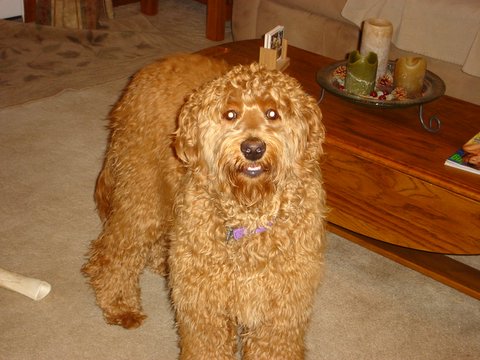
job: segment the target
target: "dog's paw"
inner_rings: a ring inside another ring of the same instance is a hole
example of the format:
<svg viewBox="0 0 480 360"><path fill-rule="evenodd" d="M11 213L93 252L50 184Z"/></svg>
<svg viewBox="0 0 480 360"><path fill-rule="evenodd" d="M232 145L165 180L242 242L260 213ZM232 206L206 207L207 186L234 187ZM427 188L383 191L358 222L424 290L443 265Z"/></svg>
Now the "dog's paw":
<svg viewBox="0 0 480 360"><path fill-rule="evenodd" d="M137 328L142 325L143 321L145 320L147 316L140 312L136 311L128 311L123 313L111 314L105 314L106 323L114 325L119 325L126 329L133 329Z"/></svg>

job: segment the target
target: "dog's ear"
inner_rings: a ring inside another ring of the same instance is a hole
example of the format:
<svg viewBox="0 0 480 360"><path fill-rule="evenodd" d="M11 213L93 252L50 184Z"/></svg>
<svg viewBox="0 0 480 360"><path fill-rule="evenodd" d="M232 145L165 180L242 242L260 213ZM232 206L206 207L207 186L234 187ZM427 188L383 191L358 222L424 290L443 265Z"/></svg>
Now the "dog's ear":
<svg viewBox="0 0 480 360"><path fill-rule="evenodd" d="M307 105L303 108L304 114L304 118L307 122L309 130L307 137L307 153L314 159L318 161L323 153L323 149L322 145L325 139L325 129L322 120L323 116L321 111L318 105L314 99L310 98Z"/></svg>
<svg viewBox="0 0 480 360"><path fill-rule="evenodd" d="M196 117L198 113L198 108L195 101L195 98L191 96L183 106L180 111L178 119L178 128L174 135L175 137L174 145L176 153L180 160L187 164L192 164L197 162L198 154L198 122Z"/></svg>

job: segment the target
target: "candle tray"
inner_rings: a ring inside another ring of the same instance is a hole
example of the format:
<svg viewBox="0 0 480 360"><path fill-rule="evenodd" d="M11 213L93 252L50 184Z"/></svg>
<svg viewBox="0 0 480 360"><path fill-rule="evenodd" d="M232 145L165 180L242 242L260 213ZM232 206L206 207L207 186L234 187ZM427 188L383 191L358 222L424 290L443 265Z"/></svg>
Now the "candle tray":
<svg viewBox="0 0 480 360"><path fill-rule="evenodd" d="M416 98L408 98L400 100L396 99L391 100L387 99L383 100L378 98L367 96L362 96L346 92L339 84L334 73L340 66L346 66L347 60L336 62L319 70L316 75L316 80L323 89L346 100L356 103L364 105L376 107L391 108L406 107L420 105L434 100L441 96L445 93L445 84L440 77L428 70L426 71L422 93L422 95ZM395 61L390 61L388 65L388 70L392 75L395 64Z"/></svg>

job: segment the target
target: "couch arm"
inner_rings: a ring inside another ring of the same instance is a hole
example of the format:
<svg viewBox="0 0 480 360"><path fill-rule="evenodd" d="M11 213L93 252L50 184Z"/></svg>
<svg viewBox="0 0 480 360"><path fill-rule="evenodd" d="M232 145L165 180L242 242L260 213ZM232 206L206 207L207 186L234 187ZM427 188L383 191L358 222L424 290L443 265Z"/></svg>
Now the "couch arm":
<svg viewBox="0 0 480 360"><path fill-rule="evenodd" d="M253 39L257 37L256 34L257 25L258 11L260 0L233 0L232 21L232 28L234 36L234 41L249 39Z"/></svg>

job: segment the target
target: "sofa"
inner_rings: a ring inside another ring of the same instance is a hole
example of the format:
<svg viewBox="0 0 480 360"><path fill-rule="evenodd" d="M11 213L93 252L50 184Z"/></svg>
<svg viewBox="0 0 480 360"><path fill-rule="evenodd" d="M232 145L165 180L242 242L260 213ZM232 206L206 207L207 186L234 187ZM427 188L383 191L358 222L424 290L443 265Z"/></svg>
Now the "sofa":
<svg viewBox="0 0 480 360"><path fill-rule="evenodd" d="M427 68L442 78L446 85L446 94L470 102L480 105L480 0L447 1L427 0L410 1L404 0L234 0L232 12L232 33L235 41L258 38L277 25L285 25L285 36L291 45L338 60L345 59L349 52L359 48L362 21L370 17L381 17L390 20L395 27L389 57L393 61L401 56L421 55L427 60Z"/></svg>

